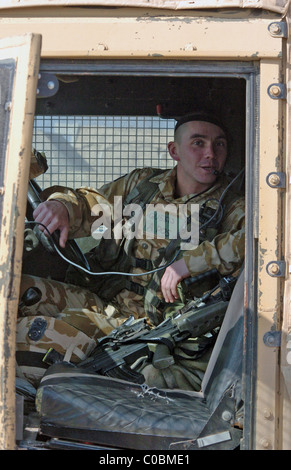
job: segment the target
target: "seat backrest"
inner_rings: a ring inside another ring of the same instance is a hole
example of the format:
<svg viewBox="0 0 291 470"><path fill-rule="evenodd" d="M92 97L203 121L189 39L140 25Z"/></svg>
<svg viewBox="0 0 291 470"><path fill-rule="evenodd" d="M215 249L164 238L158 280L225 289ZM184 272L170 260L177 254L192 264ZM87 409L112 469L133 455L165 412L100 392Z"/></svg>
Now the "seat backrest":
<svg viewBox="0 0 291 470"><path fill-rule="evenodd" d="M224 393L229 387L234 386L237 399L239 402L241 395L242 367L243 339L244 297L244 271L242 271L236 284L226 312L225 317L204 376L202 383L202 391L211 410L216 408Z"/></svg>

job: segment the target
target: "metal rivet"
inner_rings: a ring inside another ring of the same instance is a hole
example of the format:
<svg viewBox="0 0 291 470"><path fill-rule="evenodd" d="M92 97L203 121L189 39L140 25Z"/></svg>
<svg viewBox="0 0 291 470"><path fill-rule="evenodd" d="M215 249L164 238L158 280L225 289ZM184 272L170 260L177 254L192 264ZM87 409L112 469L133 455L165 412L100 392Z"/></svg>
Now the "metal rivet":
<svg viewBox="0 0 291 470"><path fill-rule="evenodd" d="M269 420L273 419L273 415L271 411L272 410L266 409L264 411L264 418L268 420Z"/></svg>
<svg viewBox="0 0 291 470"><path fill-rule="evenodd" d="M106 44L100 43L97 45L97 50L101 51L105 51L108 50L108 46Z"/></svg>
<svg viewBox="0 0 291 470"><path fill-rule="evenodd" d="M267 449L271 447L271 444L269 440L265 438L262 438L260 441L260 443L264 449Z"/></svg>
<svg viewBox="0 0 291 470"><path fill-rule="evenodd" d="M197 47L192 44L193 43L189 43L184 46L184 51L193 51L197 50Z"/></svg>
<svg viewBox="0 0 291 470"><path fill-rule="evenodd" d="M49 81L47 85L48 89L53 90L55 87L55 83L53 81Z"/></svg>

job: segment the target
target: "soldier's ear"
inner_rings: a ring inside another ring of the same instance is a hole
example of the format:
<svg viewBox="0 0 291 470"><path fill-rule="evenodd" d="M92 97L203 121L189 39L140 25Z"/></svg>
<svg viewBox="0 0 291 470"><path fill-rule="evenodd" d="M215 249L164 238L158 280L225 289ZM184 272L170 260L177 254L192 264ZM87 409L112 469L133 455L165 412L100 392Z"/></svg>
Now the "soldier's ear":
<svg viewBox="0 0 291 470"><path fill-rule="evenodd" d="M172 141L168 143L168 150L171 157L176 161L180 161L180 159L178 153L178 146L176 142L174 141Z"/></svg>

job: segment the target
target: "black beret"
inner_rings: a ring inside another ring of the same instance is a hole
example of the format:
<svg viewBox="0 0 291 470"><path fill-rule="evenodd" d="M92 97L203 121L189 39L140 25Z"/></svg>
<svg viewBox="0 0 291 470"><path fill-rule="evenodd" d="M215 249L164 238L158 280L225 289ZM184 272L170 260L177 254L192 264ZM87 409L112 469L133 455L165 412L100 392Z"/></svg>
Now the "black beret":
<svg viewBox="0 0 291 470"><path fill-rule="evenodd" d="M203 112L196 112L189 114L185 115L178 119L176 124L175 127L175 133L177 130L181 125L191 121L202 121L211 123L216 125L222 129L225 133L227 137L227 130L224 124L218 117L211 113Z"/></svg>

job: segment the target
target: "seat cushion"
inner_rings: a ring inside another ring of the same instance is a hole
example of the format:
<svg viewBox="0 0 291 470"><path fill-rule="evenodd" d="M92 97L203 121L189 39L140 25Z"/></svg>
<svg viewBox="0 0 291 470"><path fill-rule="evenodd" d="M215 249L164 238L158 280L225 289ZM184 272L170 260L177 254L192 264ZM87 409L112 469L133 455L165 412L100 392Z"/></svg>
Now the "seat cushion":
<svg viewBox="0 0 291 470"><path fill-rule="evenodd" d="M210 414L204 399L195 392L162 390L120 380L88 373L71 365L53 365L44 377L37 392L37 409L41 416L41 429L44 434L55 437L62 437L83 440L105 445L113 445L123 448L146 449L168 449L171 444L183 440L191 440L196 438L209 420Z"/></svg>

